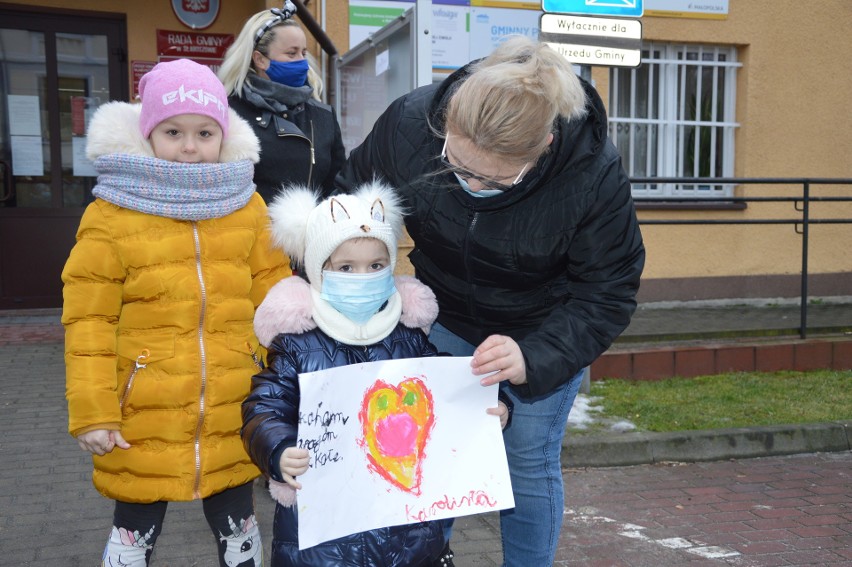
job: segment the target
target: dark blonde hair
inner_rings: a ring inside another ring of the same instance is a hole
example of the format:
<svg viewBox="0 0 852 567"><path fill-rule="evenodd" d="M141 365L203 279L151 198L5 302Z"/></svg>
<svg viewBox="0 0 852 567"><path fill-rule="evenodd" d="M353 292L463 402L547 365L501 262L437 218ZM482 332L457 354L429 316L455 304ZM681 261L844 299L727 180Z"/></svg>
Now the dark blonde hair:
<svg viewBox="0 0 852 567"><path fill-rule="evenodd" d="M241 97L244 83L249 72L255 72L252 60L252 55L255 50L266 56L270 45L275 39L275 30L283 26L294 26L301 29L300 24L291 18L282 21L267 30L260 38L256 38L257 34L274 15L270 11L266 10L256 14L247 20L238 36L226 52L224 60L217 75L224 85L228 95L236 94ZM309 64L308 83L313 89L312 96L318 100L322 100L323 83L321 78L315 70L317 66L314 57L308 52L307 59Z"/></svg>
<svg viewBox="0 0 852 567"><path fill-rule="evenodd" d="M513 36L507 39L486 58L474 65L469 76L450 97L445 117L446 131L470 140L476 147L495 155L516 161L536 161L548 148L547 137L557 117L577 118L585 115L585 92L571 65L564 57L545 45L523 36Z"/></svg>

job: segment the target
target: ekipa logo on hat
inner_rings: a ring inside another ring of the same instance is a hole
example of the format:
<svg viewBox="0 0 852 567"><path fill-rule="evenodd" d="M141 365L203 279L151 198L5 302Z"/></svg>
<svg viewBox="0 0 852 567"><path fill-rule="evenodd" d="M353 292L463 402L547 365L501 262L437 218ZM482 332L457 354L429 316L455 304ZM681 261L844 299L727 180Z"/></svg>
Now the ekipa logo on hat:
<svg viewBox="0 0 852 567"><path fill-rule="evenodd" d="M216 106L222 116L225 115L226 109L223 103L214 95L200 88L196 89L185 89L185 85L181 85L177 90L167 92L162 95L163 106L166 106L176 102L184 103L189 102L204 106L211 104Z"/></svg>

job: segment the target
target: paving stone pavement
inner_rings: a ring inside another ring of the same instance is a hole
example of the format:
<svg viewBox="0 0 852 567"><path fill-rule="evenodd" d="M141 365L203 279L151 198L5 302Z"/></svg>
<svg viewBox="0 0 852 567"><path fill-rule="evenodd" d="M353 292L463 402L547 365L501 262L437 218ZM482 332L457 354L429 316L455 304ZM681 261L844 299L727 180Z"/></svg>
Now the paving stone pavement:
<svg viewBox="0 0 852 567"><path fill-rule="evenodd" d="M852 451L681 464L670 463L602 468L570 468L565 471L566 508L556 565L641 567L693 565L777 566L852 565ZM6 318L0 324L0 427L5 433L0 439L0 565L77 567L97 565L110 527L112 503L99 495L91 484L91 461L67 434L61 332L51 320L25 329ZM152 565L162 567L215 567L214 544L198 502L171 504ZM455 524L452 543L457 567L492 567L502 564L497 514L462 517ZM273 504L261 485L256 485L257 513L268 559Z"/></svg>

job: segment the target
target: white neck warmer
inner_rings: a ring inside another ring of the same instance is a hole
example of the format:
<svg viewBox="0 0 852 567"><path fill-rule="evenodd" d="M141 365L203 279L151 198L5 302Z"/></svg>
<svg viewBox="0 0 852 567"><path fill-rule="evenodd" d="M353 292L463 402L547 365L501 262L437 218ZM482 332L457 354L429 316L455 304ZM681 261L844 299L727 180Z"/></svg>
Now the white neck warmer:
<svg viewBox="0 0 852 567"><path fill-rule="evenodd" d="M399 322L402 311L402 304L399 292L395 292L390 298L384 308L372 316L363 326L352 321L335 309L322 298L319 291L311 286L312 306L312 317L318 327L330 337L345 344L360 346L370 345L379 342L390 334Z"/></svg>

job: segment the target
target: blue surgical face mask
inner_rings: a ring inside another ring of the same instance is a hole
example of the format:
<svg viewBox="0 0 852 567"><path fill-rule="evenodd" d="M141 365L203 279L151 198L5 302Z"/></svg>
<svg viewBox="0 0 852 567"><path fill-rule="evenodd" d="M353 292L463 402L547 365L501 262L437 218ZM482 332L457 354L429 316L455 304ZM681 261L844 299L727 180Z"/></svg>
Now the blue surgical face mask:
<svg viewBox="0 0 852 567"><path fill-rule="evenodd" d="M270 60L270 67L265 71L270 80L283 85L293 87L300 87L305 85L307 81L307 76L309 67L307 59L296 60L298 61L282 62Z"/></svg>
<svg viewBox="0 0 852 567"><path fill-rule="evenodd" d="M379 271L368 273L359 273L328 271L323 271L321 297L339 312L357 324L362 325L368 321L387 301L396 291L391 267L387 267Z"/></svg>
<svg viewBox="0 0 852 567"><path fill-rule="evenodd" d="M456 173L454 173L459 183L464 190L471 195L475 197L491 197L499 195L505 192L498 189L484 189L477 191L473 191L470 187L466 180L465 180L460 176Z"/></svg>

